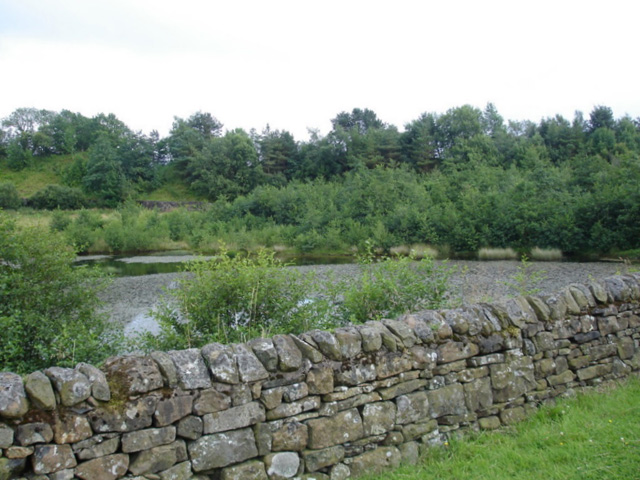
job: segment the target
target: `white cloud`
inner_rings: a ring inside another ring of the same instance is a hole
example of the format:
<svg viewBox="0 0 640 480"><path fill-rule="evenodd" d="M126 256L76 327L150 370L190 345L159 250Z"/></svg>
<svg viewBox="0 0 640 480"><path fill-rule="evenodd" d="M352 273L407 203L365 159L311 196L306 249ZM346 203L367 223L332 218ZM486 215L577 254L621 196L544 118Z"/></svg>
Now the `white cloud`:
<svg viewBox="0 0 640 480"><path fill-rule="evenodd" d="M326 134L330 119L341 111L358 107L374 109L383 120L401 127L425 111L441 112L467 102L479 107L493 101L504 118L537 120L559 113L571 118L575 110L589 111L597 104L611 105L616 115L640 116L640 101L635 88L640 67L636 61L635 20L640 9L628 1L542 1L532 4L508 1L462 1L440 2L399 0L394 3L362 0L313 2L240 0L234 2L204 1L112 0L108 2L25 0L14 2L0 0L0 89L3 93L0 118L25 105L56 110L64 108L90 115L100 112L113 113L135 130L168 132L174 115L185 117L198 110L209 111L230 128L261 129L269 122L273 128L288 129L299 139L306 138L306 127L319 127Z"/></svg>

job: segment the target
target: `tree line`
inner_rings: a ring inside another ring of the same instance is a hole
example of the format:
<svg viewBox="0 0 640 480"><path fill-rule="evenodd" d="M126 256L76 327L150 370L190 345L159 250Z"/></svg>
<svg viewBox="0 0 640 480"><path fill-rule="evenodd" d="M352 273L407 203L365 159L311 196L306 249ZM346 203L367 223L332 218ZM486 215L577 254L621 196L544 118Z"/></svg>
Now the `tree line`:
<svg viewBox="0 0 640 480"><path fill-rule="evenodd" d="M175 118L168 136L161 138L155 131L148 135L133 131L111 114L88 118L68 111L56 112L20 108L1 121L0 155L9 167L19 169L37 163L41 156L70 155L74 160L63 170L64 186L92 199L94 203L112 207L172 180L183 182L194 196L213 202L208 227L191 226L213 236L223 221L229 230L263 232L272 227L279 229L278 240L309 250L320 243L327 247L333 237L344 245L356 244L368 236L384 247L394 244L418 242L449 246L456 251L471 251L483 246L552 247L568 251L607 251L639 248L640 202L640 120L625 116L616 119L610 107L598 106L586 117L578 111L571 121L559 115L538 121L505 121L491 103L482 110L465 104L442 113L426 113L405 125L403 131L383 121L370 109L355 109L337 114L327 135L311 132L309 140L300 142L285 130L224 130L223 124L210 113L198 112L185 119Z"/></svg>

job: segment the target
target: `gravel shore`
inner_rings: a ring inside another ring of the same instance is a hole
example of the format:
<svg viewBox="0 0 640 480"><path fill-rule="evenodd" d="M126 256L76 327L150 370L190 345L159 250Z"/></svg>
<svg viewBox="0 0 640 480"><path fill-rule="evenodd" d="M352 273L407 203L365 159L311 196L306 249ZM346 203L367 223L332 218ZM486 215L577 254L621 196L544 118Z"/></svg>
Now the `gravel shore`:
<svg viewBox="0 0 640 480"><path fill-rule="evenodd" d="M184 273L170 273L116 278L108 290L103 292L102 299L105 303L105 309L111 320L127 325L130 331L142 329L154 331L154 323L150 316L150 311L160 303L163 293L168 289L175 288L177 281ZM518 273L519 261L452 261L447 263L457 269L450 281L454 296L464 303L487 302L503 300L516 292L503 283L509 281ZM572 283L586 283L591 278L603 278L617 273L624 269L623 265L616 263L595 262L589 263L559 262L532 263L532 271L544 271L544 280L536 286L541 289L541 293L552 293ZM321 279L329 275L339 278L353 276L358 270L359 266L351 264L291 267L306 271L314 269Z"/></svg>

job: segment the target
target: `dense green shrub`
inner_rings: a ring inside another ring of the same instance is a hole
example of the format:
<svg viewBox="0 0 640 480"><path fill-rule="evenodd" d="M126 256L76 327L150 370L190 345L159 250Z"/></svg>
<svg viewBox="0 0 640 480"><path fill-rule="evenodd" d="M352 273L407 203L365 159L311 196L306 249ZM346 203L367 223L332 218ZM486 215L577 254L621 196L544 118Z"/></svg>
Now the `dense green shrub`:
<svg viewBox="0 0 640 480"><path fill-rule="evenodd" d="M59 185L49 185L37 192L28 199L28 205L37 209L45 209L52 210L56 209L71 210L82 208L86 206L86 200L82 192L76 188Z"/></svg>
<svg viewBox="0 0 640 480"><path fill-rule="evenodd" d="M253 257L231 256L223 247L220 256L210 260L198 260L187 263L186 270L189 274L181 280L179 288L171 291L169 299L155 315L161 326L161 332L157 337L147 333L143 340L147 348L167 349L200 346L210 342L230 343L281 332L295 333L307 330L315 326L330 327L326 320L327 304L319 299L311 301L313 277L301 275L297 270L286 268L270 253L263 250Z"/></svg>
<svg viewBox="0 0 640 480"><path fill-rule="evenodd" d="M99 306L98 293L106 284L106 278L95 269L75 268L71 264L77 253L68 247L60 235L45 231L41 228L18 229L8 217L0 212L0 301L0 330L2 334L0 345L0 365L4 369L20 373L24 373L54 365L72 366L81 361L98 363L109 355L115 353L122 337L115 326L107 322L106 316L96 312Z"/></svg>
<svg viewBox="0 0 640 480"><path fill-rule="evenodd" d="M22 205L22 201L16 188L11 182L0 183L0 208L5 209L17 209Z"/></svg>

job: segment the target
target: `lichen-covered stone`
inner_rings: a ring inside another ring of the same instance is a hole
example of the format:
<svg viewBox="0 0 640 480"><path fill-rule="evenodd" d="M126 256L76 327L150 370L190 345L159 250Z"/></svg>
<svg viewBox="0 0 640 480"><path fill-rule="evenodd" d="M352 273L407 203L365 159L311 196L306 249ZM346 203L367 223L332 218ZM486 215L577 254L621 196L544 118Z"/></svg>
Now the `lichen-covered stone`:
<svg viewBox="0 0 640 480"><path fill-rule="evenodd" d="M257 402L251 402L246 404L223 411L209 414L203 416L204 428L204 434L209 434L242 428L256 424L265 420L265 411L263 406Z"/></svg>
<svg viewBox="0 0 640 480"><path fill-rule="evenodd" d="M24 387L33 407L42 410L53 410L56 406L56 401L55 396L51 382L45 374L39 371L37 371L28 375L25 380Z"/></svg>
<svg viewBox="0 0 640 480"><path fill-rule="evenodd" d="M299 414L305 412L318 409L322 403L320 397L316 396L310 396L298 401L280 404L279 406L266 412L266 416L267 420L275 420L288 417L291 417Z"/></svg>
<svg viewBox="0 0 640 480"><path fill-rule="evenodd" d="M262 380L268 378L269 374L266 369L255 354L245 345L239 344L234 346L234 351L235 355L241 382L247 383Z"/></svg>
<svg viewBox="0 0 640 480"><path fill-rule="evenodd" d="M174 388L178 386L178 378L175 364L168 353L160 351L153 351L150 355L157 365L163 378L164 385L165 387Z"/></svg>
<svg viewBox="0 0 640 480"><path fill-rule="evenodd" d="M53 430L49 424L41 422L36 422L34 423L30 423L19 425L16 430L15 435L15 439L20 445L25 446L41 443L48 443L52 441L53 437Z"/></svg>
<svg viewBox="0 0 640 480"><path fill-rule="evenodd" d="M440 364L453 362L475 356L479 353L479 348L475 343L464 344L461 342L447 342L437 347L436 351L437 355L437 363Z"/></svg>
<svg viewBox="0 0 640 480"><path fill-rule="evenodd" d="M253 460L241 464L235 465L222 469L220 476L221 480L269 480L265 468L265 464L261 461Z"/></svg>
<svg viewBox="0 0 640 480"><path fill-rule="evenodd" d="M400 425L416 422L422 419L427 419L429 415L429 400L427 392L417 392L414 393L397 397L395 401L397 409L396 412L396 423Z"/></svg>
<svg viewBox="0 0 640 480"><path fill-rule="evenodd" d="M382 447L369 451L353 458L350 467L352 476L357 477L369 473L378 472L384 469L395 468L399 466L402 459L402 455L396 447Z"/></svg>
<svg viewBox="0 0 640 480"><path fill-rule="evenodd" d="M193 403L193 413L201 416L206 414L228 409L231 405L232 402L231 397L214 389L201 390Z"/></svg>
<svg viewBox="0 0 640 480"><path fill-rule="evenodd" d="M192 413L193 397L190 395L178 395L170 398L159 400L154 415L155 424L160 427L169 425Z"/></svg>
<svg viewBox="0 0 640 480"><path fill-rule="evenodd" d="M430 420L422 420L417 423L412 423L401 427L402 438L402 442L406 442L418 439L437 430L438 428L438 422L432 419Z"/></svg>
<svg viewBox="0 0 640 480"><path fill-rule="evenodd" d="M56 472L60 470L72 468L76 466L77 462L70 445L57 445L51 444L49 445L36 445L32 459L33 471L37 474L48 474Z"/></svg>
<svg viewBox="0 0 640 480"><path fill-rule="evenodd" d="M396 405L392 402L377 402L365 405L362 411L363 427L365 436L379 435L392 430L396 422Z"/></svg>
<svg viewBox="0 0 640 480"><path fill-rule="evenodd" d="M339 413L331 417L308 420L307 424L309 428L309 447L312 449L320 449L360 439L364 434L363 424L358 410L354 408Z"/></svg>
<svg viewBox="0 0 640 480"><path fill-rule="evenodd" d="M189 461L184 461L173 466L166 470L159 472L160 480L192 480L195 478L192 473L191 464Z"/></svg>
<svg viewBox="0 0 640 480"><path fill-rule="evenodd" d="M176 441L170 444L154 447L147 450L143 450L136 454L131 456L129 469L133 475L142 475L151 473L155 473L166 470L182 460L183 452L185 447L183 441Z"/></svg>
<svg viewBox="0 0 640 480"><path fill-rule="evenodd" d="M285 372L297 371L302 365L302 361L303 359L302 354L295 344L292 338L287 335L275 335L273 338L273 342L278 354L279 364L278 362L279 369Z"/></svg>
<svg viewBox="0 0 640 480"><path fill-rule="evenodd" d="M465 400L464 389L462 385L458 384L452 384L438 389L426 392L428 399L429 414L431 418L438 418L447 415L461 415L467 412Z"/></svg>
<svg viewBox="0 0 640 480"><path fill-rule="evenodd" d="M377 358L376 365L376 373L378 379L382 379L397 375L412 369L413 363L411 356L409 353L404 354L400 352L390 352Z"/></svg>
<svg viewBox="0 0 640 480"><path fill-rule="evenodd" d="M113 357L107 360L103 366L107 376L117 387L121 391L128 395L143 394L163 387L163 378L157 365L151 357L126 356L124 357Z"/></svg>
<svg viewBox="0 0 640 480"><path fill-rule="evenodd" d="M199 349L194 348L185 350L167 352L174 364L176 368L177 379L179 387L189 390L198 389L203 389L211 387L211 379L202 355Z"/></svg>
<svg viewBox="0 0 640 480"><path fill-rule="evenodd" d="M103 457L92 460L79 464L75 470L75 476L85 480L115 480L125 475L129 466L129 456L125 454L117 454Z"/></svg>
<svg viewBox="0 0 640 480"><path fill-rule="evenodd" d="M92 395L96 400L105 401L109 401L111 397L110 389L105 374L101 370L87 363L79 363L75 368L88 378L91 385Z"/></svg>
<svg viewBox="0 0 640 480"><path fill-rule="evenodd" d="M264 456L264 461L267 473L270 479L275 480L280 480L292 478L297 474L300 467L300 459L297 453L293 452L279 452Z"/></svg>
<svg viewBox="0 0 640 480"><path fill-rule="evenodd" d="M491 386L491 382L489 378L481 378L465 384L464 389L465 399L466 405L469 411L473 411L484 410L490 407L493 403L493 394Z"/></svg>
<svg viewBox="0 0 640 480"><path fill-rule="evenodd" d="M248 344L262 364L267 370L272 372L277 370L278 360L278 356L272 341L271 339L257 338L259 339L254 339L248 342Z"/></svg>
<svg viewBox="0 0 640 480"><path fill-rule="evenodd" d="M415 345L418 340L413 331L407 323L401 321L389 319L383 319L382 324L392 332L396 337L400 339L405 348L410 348Z"/></svg>
<svg viewBox="0 0 640 480"><path fill-rule="evenodd" d="M192 467L195 472L201 472L223 467L236 463L242 462L258 455L253 432L250 428L204 436L189 444L188 448L190 457L192 462Z"/></svg>
<svg viewBox="0 0 640 480"><path fill-rule="evenodd" d="M413 379L408 381L399 383L395 385L391 386L387 388L383 388L379 389L379 392L383 400L387 400L392 399L400 395L403 395L425 387L427 383L427 381L423 379Z"/></svg>
<svg viewBox="0 0 640 480"><path fill-rule="evenodd" d="M202 347L202 355L205 359L208 365L212 376L216 381L229 384L239 384L240 378L237 364L232 346L224 345L217 343L212 343Z"/></svg>
<svg viewBox="0 0 640 480"><path fill-rule="evenodd" d="M363 351L367 353L376 351L380 349L382 345L382 340L381 335L379 330L370 326L366 325L362 325L357 327L358 328L362 341L362 347Z"/></svg>
<svg viewBox="0 0 640 480"><path fill-rule="evenodd" d="M342 359L348 359L356 357L362 350L362 338L358 330L353 327L344 327L335 330L334 334L340 346L340 351Z"/></svg>
<svg viewBox="0 0 640 480"><path fill-rule="evenodd" d="M175 441L176 435L176 426L168 426L163 428L154 428L141 430L124 434L122 437L122 451L125 453L132 453L150 449L154 447L171 443Z"/></svg>
<svg viewBox="0 0 640 480"><path fill-rule="evenodd" d="M325 365L316 365L308 371L306 378L306 382L310 394L317 395L327 394L333 391L334 385L333 369L329 366Z"/></svg>
<svg viewBox="0 0 640 480"><path fill-rule="evenodd" d="M26 394L22 380L20 376L13 373L5 372L0 372L0 417L9 418L18 418L27 413L29 407Z"/></svg>
<svg viewBox="0 0 640 480"><path fill-rule="evenodd" d="M201 418L193 415L189 415L178 422L177 427L177 435L181 437L186 438L190 440L195 440L200 437L203 433L203 422Z"/></svg>
<svg viewBox="0 0 640 480"><path fill-rule="evenodd" d="M377 374L376 365L369 363L355 363L346 364L342 370L335 372L335 381L337 385L344 385L353 386L372 381L376 379Z"/></svg>
<svg viewBox="0 0 640 480"><path fill-rule="evenodd" d="M340 344L334 335L329 332L318 330L313 330L309 333L318 346L318 347L323 355L332 360L339 361L342 359L341 355Z"/></svg>
<svg viewBox="0 0 640 480"><path fill-rule="evenodd" d="M342 461L345 456L345 448L339 445L317 450L307 450L302 453L303 458L305 462L306 470L312 472L334 465Z"/></svg>
<svg viewBox="0 0 640 480"><path fill-rule="evenodd" d="M533 365L531 357L519 357L507 363L490 365L491 377L492 385L494 389L494 401L499 402L508 402L527 392L536 388L536 384Z"/></svg>
<svg viewBox="0 0 640 480"><path fill-rule="evenodd" d="M321 352L301 338L295 335L291 334L290 336L293 340L295 344L302 354L304 358L308 359L313 363L319 363L323 361L324 357Z"/></svg>
<svg viewBox="0 0 640 480"><path fill-rule="evenodd" d="M68 443L76 443L89 438L93 436L93 432L88 420L84 415L75 414L70 412L66 412L62 415L56 416L53 426L54 436L55 443L61 444Z"/></svg>
<svg viewBox="0 0 640 480"><path fill-rule="evenodd" d="M120 445L120 437L114 434L108 434L104 435L97 435L85 440L72 445L75 454L78 460L89 460L113 454L117 451Z"/></svg>
<svg viewBox="0 0 640 480"><path fill-rule="evenodd" d="M149 427L152 423L152 416L155 410L159 398L150 396L141 398L126 403L117 409L109 408L98 408L89 413L89 420L94 432L98 433L119 432L128 432Z"/></svg>
<svg viewBox="0 0 640 480"><path fill-rule="evenodd" d="M308 429L307 425L296 421L287 421L279 428L273 431L272 436L272 451L301 451L307 446L308 440Z"/></svg>
<svg viewBox="0 0 640 480"><path fill-rule="evenodd" d="M9 448L13 443L14 437L14 433L13 429L4 424L0 423L0 449Z"/></svg>

